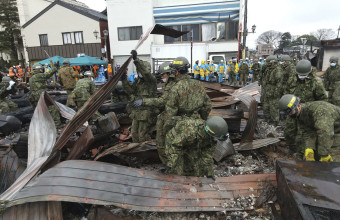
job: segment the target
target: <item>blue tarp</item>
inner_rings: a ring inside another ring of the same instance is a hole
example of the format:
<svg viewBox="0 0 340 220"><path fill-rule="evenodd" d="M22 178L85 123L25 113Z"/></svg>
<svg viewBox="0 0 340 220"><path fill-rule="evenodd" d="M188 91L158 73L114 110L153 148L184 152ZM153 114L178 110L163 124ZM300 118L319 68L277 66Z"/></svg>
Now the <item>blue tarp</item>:
<svg viewBox="0 0 340 220"><path fill-rule="evenodd" d="M95 58L90 56L84 55L71 59L70 60L70 64L71 66L75 66L92 65L105 65L109 64L105 61L98 59Z"/></svg>
<svg viewBox="0 0 340 220"><path fill-rule="evenodd" d="M59 60L59 62L61 66L63 62L66 58L59 56L53 56L55 57L51 57L47 59L37 62L38 63L42 65L49 64L50 64L50 60L52 60L55 65Z"/></svg>

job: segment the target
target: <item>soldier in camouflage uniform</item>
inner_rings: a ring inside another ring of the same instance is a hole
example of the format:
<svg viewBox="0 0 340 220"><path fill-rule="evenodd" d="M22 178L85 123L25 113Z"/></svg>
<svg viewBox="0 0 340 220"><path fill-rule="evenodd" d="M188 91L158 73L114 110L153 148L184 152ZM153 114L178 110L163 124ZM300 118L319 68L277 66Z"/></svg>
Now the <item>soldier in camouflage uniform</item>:
<svg viewBox="0 0 340 220"><path fill-rule="evenodd" d="M281 67L283 71L283 90L286 91L286 90L292 88L287 85L293 85L296 81L297 77L295 71L295 67L293 63L292 65L292 60L290 56L288 55L282 55L281 60L282 58L283 65L282 63ZM294 94L293 92L292 94Z"/></svg>
<svg viewBox="0 0 340 220"><path fill-rule="evenodd" d="M40 64L36 64L33 66L33 70L30 74L30 78L29 82L30 88L31 93L28 98L30 103L33 108L35 108L39 100L42 93L47 90L47 81L45 81L53 76L56 71L57 73L57 68L53 67L49 72L50 73L44 73L44 70L42 65ZM48 107L49 111L54 121L56 126L60 126L61 125L60 116L58 109L53 105L49 106Z"/></svg>
<svg viewBox="0 0 340 220"><path fill-rule="evenodd" d="M70 64L69 60L65 60L63 61L63 65L61 68L58 72L57 77L58 83L60 83L65 89L67 91L68 97L66 105L70 107L76 106L75 105L74 100L72 99L71 95L76 83L76 78L80 77L79 76L70 65Z"/></svg>
<svg viewBox="0 0 340 220"><path fill-rule="evenodd" d="M228 75L229 73L230 81L230 85L235 85L237 81L236 78L236 73L237 75L235 68L236 70L236 65L235 67L237 60L234 58L231 64L230 65Z"/></svg>
<svg viewBox="0 0 340 220"><path fill-rule="evenodd" d="M138 100L133 103L134 107L144 106L151 107L159 109L162 113L158 115L157 120L156 126L157 130L156 137L157 148L160 160L166 165L165 146L165 136L167 132L165 129L164 124L166 120L166 113L164 110L166 101L169 99L170 90L176 82L176 76L175 78L176 71L169 67L170 62L165 62L159 66L159 74L162 74L162 81L165 82L165 86L164 91L162 96L157 98L147 98Z"/></svg>
<svg viewBox="0 0 340 220"><path fill-rule="evenodd" d="M123 84L122 81L118 81L118 82L115 87L111 94L111 103L126 102L130 101L129 100L129 95L125 92L123 88Z"/></svg>
<svg viewBox="0 0 340 220"><path fill-rule="evenodd" d="M338 64L339 57L332 56L329 61L330 61L330 67L327 68L324 78L324 85L326 90L330 92L328 94L329 102L335 105L340 106L340 67Z"/></svg>
<svg viewBox="0 0 340 220"><path fill-rule="evenodd" d="M255 59L255 63L252 66L253 73L252 82L254 82L259 80L259 75L261 71L261 65L258 60L259 59Z"/></svg>
<svg viewBox="0 0 340 220"><path fill-rule="evenodd" d="M286 91L285 89L285 94L293 94L300 98L300 103L304 103L312 101L327 101L327 94L320 78L316 76L315 71L313 71L310 61L306 60L302 60L298 62L298 63L295 69L296 72L295 79L286 80L291 84L287 84ZM293 152L300 152L304 149L303 143L301 143L295 138L297 131L297 124L296 120L292 119L291 117L287 117L286 120L284 132L286 142L290 147Z"/></svg>
<svg viewBox="0 0 340 220"><path fill-rule="evenodd" d="M4 114L11 111L15 111L17 108L18 107L17 104L9 100L8 97L11 94L15 94L17 90L16 89L15 82L11 80L11 78L7 76L4 76L1 83L0 96L0 114Z"/></svg>
<svg viewBox="0 0 340 220"><path fill-rule="evenodd" d="M166 136L166 154L169 158L168 165L171 169L170 172L177 175L194 176L200 177L204 176L211 177L214 175L213 163L213 156L216 146L215 138L221 141L225 141L228 137L228 126L224 119L218 116L214 116L205 121L201 119L188 118L184 117L177 122L176 126L169 131Z"/></svg>
<svg viewBox="0 0 340 220"><path fill-rule="evenodd" d="M277 125L279 121L278 101L283 93L282 88L282 71L280 66L278 65L276 56L268 56L266 62L267 60L267 64L265 75L263 79L262 80L263 97L261 93L261 98L263 98L263 111L264 113L265 119Z"/></svg>
<svg viewBox="0 0 340 220"><path fill-rule="evenodd" d="M239 68L240 81L240 85L244 86L248 83L246 83L249 73L249 67L247 63L245 62L243 62L241 66Z"/></svg>
<svg viewBox="0 0 340 220"><path fill-rule="evenodd" d="M150 134L155 123L154 119L157 114L157 109L142 106L137 108L131 108L133 102L140 99L151 98L155 97L156 92L157 88L157 84L155 76L151 74L151 66L149 62L140 60L137 56L137 52L134 50L131 51L137 71L138 77L131 86L129 83L126 74L123 74L121 79L123 83L123 87L124 89L130 97L130 102L127 107L127 110L129 114L129 117L133 119L131 130L132 134L132 139L134 143L150 140Z"/></svg>
<svg viewBox="0 0 340 220"><path fill-rule="evenodd" d="M296 139L302 141L304 145L304 149L303 151L305 160L310 161L318 161L331 162L333 161L340 162L340 153L339 146L334 146L334 127L335 122L340 120L340 108L327 102L321 101L308 102L300 104L299 98L290 94L282 96L279 102L280 113L283 114L288 115L296 120L298 125L298 134Z"/></svg>

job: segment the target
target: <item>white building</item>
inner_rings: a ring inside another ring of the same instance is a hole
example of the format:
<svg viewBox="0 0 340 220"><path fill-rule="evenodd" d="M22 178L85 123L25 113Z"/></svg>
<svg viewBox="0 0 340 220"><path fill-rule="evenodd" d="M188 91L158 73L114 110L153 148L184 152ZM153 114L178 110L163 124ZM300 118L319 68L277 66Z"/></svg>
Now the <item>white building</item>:
<svg viewBox="0 0 340 220"><path fill-rule="evenodd" d="M85 5L76 1L68 0L59 1L45 0L19 0L17 1L20 18L20 23L22 27L22 33L25 50L25 57L27 61L36 61L57 55L67 58L75 58L77 54L84 53L91 56L101 57L106 55L101 51L105 44L104 40L94 36L93 32L98 31L103 38L103 31L108 29L107 19L106 15L89 8Z"/></svg>
<svg viewBox="0 0 340 220"><path fill-rule="evenodd" d="M219 62L222 57L229 59L232 57L237 57L238 49L238 37L240 10L243 0L218 0L211 2L204 0L107 0L107 11L110 30L111 53L115 64L121 65L126 60L130 53L135 47L141 34L146 32L149 28L156 24L167 26L177 30L186 31L192 31L193 35L193 42L192 57L193 63L197 60L207 60L211 54L220 55L217 61ZM151 35L138 50L139 58L150 61L154 65L163 60L170 60L180 56L185 56L190 62L191 58L191 32L180 37L176 38L166 37L162 35ZM130 64L129 69L130 73L135 71L134 65Z"/></svg>

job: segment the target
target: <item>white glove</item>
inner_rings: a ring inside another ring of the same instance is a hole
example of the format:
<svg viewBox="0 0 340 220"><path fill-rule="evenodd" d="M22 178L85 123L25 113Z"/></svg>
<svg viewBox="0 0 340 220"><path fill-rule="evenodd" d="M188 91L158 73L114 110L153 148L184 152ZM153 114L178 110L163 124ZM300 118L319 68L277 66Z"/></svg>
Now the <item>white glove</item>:
<svg viewBox="0 0 340 220"><path fill-rule="evenodd" d="M9 84L9 86L5 89L7 90L11 90L12 86L16 83L14 81L10 81Z"/></svg>

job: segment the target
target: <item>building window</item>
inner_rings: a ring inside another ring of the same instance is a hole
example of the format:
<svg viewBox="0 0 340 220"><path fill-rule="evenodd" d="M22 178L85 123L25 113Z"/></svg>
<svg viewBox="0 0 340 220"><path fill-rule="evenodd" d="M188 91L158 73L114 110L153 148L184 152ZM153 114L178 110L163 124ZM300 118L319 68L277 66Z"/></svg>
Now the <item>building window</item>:
<svg viewBox="0 0 340 220"><path fill-rule="evenodd" d="M173 28L172 29L185 32L185 31L189 31L187 34L182 35L181 37L175 38L167 36L164 37L164 40L166 43L181 42L191 41L191 30L193 30L193 41L199 41L199 24L193 24L189 25L181 25L169 26L169 28Z"/></svg>
<svg viewBox="0 0 340 220"><path fill-rule="evenodd" d="M63 40L63 44L72 44L71 33L69 32L65 33L62 33Z"/></svg>
<svg viewBox="0 0 340 220"><path fill-rule="evenodd" d="M134 40L139 40L142 34L142 26L133 26L131 27L124 27L118 28L118 39L119 41Z"/></svg>
<svg viewBox="0 0 340 220"><path fill-rule="evenodd" d="M202 24L202 41L211 41L215 39L216 41L217 34L216 27L216 23L208 23L206 24Z"/></svg>
<svg viewBox="0 0 340 220"><path fill-rule="evenodd" d="M83 38L83 32L74 32L74 40L75 44L80 44L84 43Z"/></svg>
<svg viewBox="0 0 340 220"><path fill-rule="evenodd" d="M40 36L39 34L40 44L42 46L48 46L48 39L47 34L41 34Z"/></svg>

